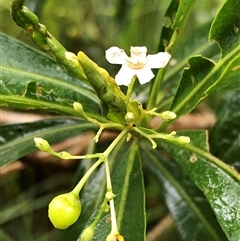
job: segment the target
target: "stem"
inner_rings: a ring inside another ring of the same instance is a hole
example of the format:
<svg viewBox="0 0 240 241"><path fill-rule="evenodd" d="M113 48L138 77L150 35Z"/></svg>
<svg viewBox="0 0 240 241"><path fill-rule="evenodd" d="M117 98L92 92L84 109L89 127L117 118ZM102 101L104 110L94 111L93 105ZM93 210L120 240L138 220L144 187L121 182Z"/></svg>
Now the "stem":
<svg viewBox="0 0 240 241"><path fill-rule="evenodd" d="M131 82L128 87L126 97L126 104L128 105L130 98L130 94L131 96L132 91L136 78L135 76L134 76L131 81Z"/></svg>
<svg viewBox="0 0 240 241"><path fill-rule="evenodd" d="M115 210L114 201L112 198L109 202L110 202L110 206L111 222L111 233L115 234L118 233L117 221L116 216ZM110 173L108 162L108 160L105 161L106 172L107 188L107 192L111 192L112 194L112 187Z"/></svg>
<svg viewBox="0 0 240 241"><path fill-rule="evenodd" d="M110 204L111 220L111 233L116 234L120 233L118 231L116 216L114 202L113 198L111 201L110 199Z"/></svg>
<svg viewBox="0 0 240 241"><path fill-rule="evenodd" d="M115 139L105 151L104 153L99 153L76 157L75 159L78 159L79 157L84 158L82 157L88 158L86 157L94 158L99 157L98 161L95 163L93 165L82 178L80 181L73 190L72 192L76 193L78 194L81 190L83 186L86 182L90 176L101 163L105 161L105 163L107 163L107 159L109 155L113 149L119 142L124 135L128 132L128 129L124 129ZM110 177L110 174L109 175Z"/></svg>
<svg viewBox="0 0 240 241"><path fill-rule="evenodd" d="M90 176L95 170L104 160L103 158L99 158L97 162L95 162L82 178L80 181L75 187L72 191L72 193L74 193L78 195L84 185Z"/></svg>
<svg viewBox="0 0 240 241"><path fill-rule="evenodd" d="M116 145L117 145L122 138L129 130L126 128L121 131L123 132L120 132L120 133L109 146L104 152L103 155L107 158Z"/></svg>
<svg viewBox="0 0 240 241"><path fill-rule="evenodd" d="M97 214L97 215L94 220L92 224L91 225L94 229L95 227L99 221L102 215L102 213L106 210L107 204L107 199L105 198L99 211Z"/></svg>
<svg viewBox="0 0 240 241"><path fill-rule="evenodd" d="M159 90L163 81L163 80L165 69L159 69L159 70L155 79L153 83L152 87L150 91L150 94L147 106L147 108L145 109L149 110L154 109L152 108L156 107L157 103L157 97L159 94Z"/></svg>

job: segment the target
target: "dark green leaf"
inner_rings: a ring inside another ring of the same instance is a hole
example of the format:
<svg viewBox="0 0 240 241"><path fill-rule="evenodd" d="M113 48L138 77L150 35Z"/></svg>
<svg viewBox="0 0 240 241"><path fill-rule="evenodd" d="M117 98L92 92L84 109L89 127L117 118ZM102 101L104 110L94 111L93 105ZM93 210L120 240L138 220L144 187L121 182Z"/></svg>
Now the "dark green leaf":
<svg viewBox="0 0 240 241"><path fill-rule="evenodd" d="M147 165L150 169L158 182L162 187L166 202L170 211L174 218L183 241L198 241L207 240L226 241L227 239L216 220L215 216L207 200L203 194L175 162L168 160L164 157L163 153L147 149L145 144L143 144L142 151L143 155L146 155Z"/></svg>
<svg viewBox="0 0 240 241"><path fill-rule="evenodd" d="M222 57L225 57L230 53L228 52L235 51L237 48L239 53L240 35L240 16L238 11L239 7L239 0L226 0L215 19L214 20L210 30L209 38L212 40L217 41L222 51Z"/></svg>
<svg viewBox="0 0 240 241"><path fill-rule="evenodd" d="M220 41L220 47L224 49L224 54L221 59L216 63L202 56L194 56L189 59L189 68L184 68L179 85L170 109L176 113L179 117L190 112L198 104L211 93L221 90L232 89L240 89L240 64L239 66L240 58L240 40L238 32L231 31L226 35L222 35L219 26L225 27L225 21L227 22L229 27L232 26L233 29L235 25L240 30L239 22L240 24L240 16L235 14L235 11L229 11L232 9L236 8L238 4L235 0L228 0L223 6L216 17L211 27L212 31L209 35L213 38L216 37L218 42L218 34L228 39L229 40ZM172 122L169 122L161 127L164 128ZM224 13L225 9L228 12L227 17ZM229 45L225 44L226 41L229 41Z"/></svg>
<svg viewBox="0 0 240 241"><path fill-rule="evenodd" d="M238 91L232 96L221 110L218 116L218 120L217 121L211 130L209 136L210 148L212 153L216 156L220 158L229 164L233 165L239 172L240 170L240 113L240 92Z"/></svg>
<svg viewBox="0 0 240 241"><path fill-rule="evenodd" d="M191 137L191 144L180 146L172 142L159 142L180 165L202 192L204 193L217 217L218 221L229 240L230 241L240 241L240 231L239 233L240 221L239 217L240 215L240 174L235 171L229 166L224 163L207 152L207 136L201 132L198 131L194 132L190 132L180 133Z"/></svg>
<svg viewBox="0 0 240 241"><path fill-rule="evenodd" d="M195 1L191 0L184 0L180 1L180 4L178 1L172 0L167 10L165 15L166 21L165 25L162 30L161 37L159 45L159 50L162 51L167 47L170 52L172 52L172 49L176 44L182 34L187 21L190 14Z"/></svg>
<svg viewBox="0 0 240 241"><path fill-rule="evenodd" d="M76 119L58 118L60 119L50 119L38 121L30 123L16 124L11 125L1 126L1 137L0 141L1 145L1 166L5 165L21 157L30 152L37 150L33 141L34 137L41 137L47 140L51 144L59 142L70 137L75 136L84 132L95 130L97 129L97 125L87 123L83 121Z"/></svg>
<svg viewBox="0 0 240 241"><path fill-rule="evenodd" d="M1 67L2 73L0 98L2 106L16 107L20 109L41 109L74 115L76 114L72 107L72 103L76 101L81 103L87 112L94 113L99 112L99 100L91 88L77 79L70 76L53 60L44 54L24 44L5 35L0 34L1 48L2 55Z"/></svg>

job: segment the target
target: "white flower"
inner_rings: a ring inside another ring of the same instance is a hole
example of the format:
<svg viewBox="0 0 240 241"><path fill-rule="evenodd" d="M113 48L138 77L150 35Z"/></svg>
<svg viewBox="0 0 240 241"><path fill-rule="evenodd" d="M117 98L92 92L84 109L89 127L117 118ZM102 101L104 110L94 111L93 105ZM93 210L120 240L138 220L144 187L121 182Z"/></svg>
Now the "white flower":
<svg viewBox="0 0 240 241"><path fill-rule="evenodd" d="M151 69L158 68L162 68L166 66L172 56L166 52L160 52L154 55L146 55L148 49L144 46L142 47L130 47L131 57L127 56L125 52L121 49L117 47L113 47L109 48L106 52L106 58L109 63L114 64L121 64L122 66L118 73L115 77L115 80L118 85L123 85L128 86L131 82L132 78L136 75L138 77L140 84L144 84L150 81L154 76L154 75Z"/></svg>

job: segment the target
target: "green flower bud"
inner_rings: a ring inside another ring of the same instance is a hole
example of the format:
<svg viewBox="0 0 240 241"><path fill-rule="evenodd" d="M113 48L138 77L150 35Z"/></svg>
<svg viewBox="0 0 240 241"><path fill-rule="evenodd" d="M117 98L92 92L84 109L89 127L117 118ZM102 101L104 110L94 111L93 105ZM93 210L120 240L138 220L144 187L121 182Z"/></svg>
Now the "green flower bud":
<svg viewBox="0 0 240 241"><path fill-rule="evenodd" d="M48 142L42 138L38 137L36 137L34 138L35 146L40 150L46 152L51 152L52 149L51 148Z"/></svg>
<svg viewBox="0 0 240 241"><path fill-rule="evenodd" d="M131 112L127 112L125 116L125 119L127 123L132 123L130 122L134 121L135 117L133 113Z"/></svg>
<svg viewBox="0 0 240 241"><path fill-rule="evenodd" d="M78 102L74 102L73 105L74 110L78 111L80 113L84 113L84 112L82 104L81 104Z"/></svg>
<svg viewBox="0 0 240 241"><path fill-rule="evenodd" d="M72 193L70 192L71 193L67 193L56 196L50 203L49 205L48 214L50 220L54 226L56 228L61 229L65 229L67 228L75 222L78 218L81 212L81 203L78 197Z"/></svg>
<svg viewBox="0 0 240 241"><path fill-rule="evenodd" d="M190 138L187 136L180 136L175 139L182 145L185 145L189 143L190 143Z"/></svg>
<svg viewBox="0 0 240 241"><path fill-rule="evenodd" d="M109 201L112 200L115 196L112 192L108 192L105 194L105 198Z"/></svg>
<svg viewBox="0 0 240 241"><path fill-rule="evenodd" d="M166 121L175 119L177 116L174 112L170 111L165 111L161 113L161 116L163 120L167 120Z"/></svg>
<svg viewBox="0 0 240 241"><path fill-rule="evenodd" d="M82 233L80 240L81 241L91 241L94 235L94 228L90 226L85 229L84 230Z"/></svg>

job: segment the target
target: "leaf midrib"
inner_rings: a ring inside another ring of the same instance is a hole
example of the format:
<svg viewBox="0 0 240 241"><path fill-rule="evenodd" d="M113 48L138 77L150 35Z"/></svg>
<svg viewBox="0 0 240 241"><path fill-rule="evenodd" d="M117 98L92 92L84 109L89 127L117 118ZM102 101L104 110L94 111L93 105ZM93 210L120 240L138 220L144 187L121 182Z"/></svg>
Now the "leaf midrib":
<svg viewBox="0 0 240 241"><path fill-rule="evenodd" d="M171 110L174 112L178 112L178 110L182 108L186 103L192 99L195 94L196 96L196 94L205 84L223 65L239 51L240 51L240 46L239 46L236 48L225 57L218 62L209 74L207 74L205 78L185 97L174 109ZM205 93L207 90L206 88L206 90ZM209 87L211 87L210 85Z"/></svg>
<svg viewBox="0 0 240 241"><path fill-rule="evenodd" d="M39 130L33 133L26 136L24 136L24 139L20 138L18 138L1 146L1 152L6 151L6 150L18 145L23 145L30 140L33 140L33 137L35 137L39 134L42 136L49 135L53 135L61 129L61 131L70 131L68 130L79 128L79 134L84 133L80 131L84 126L84 129L89 126L89 130L85 130L88 131L92 130L90 129L95 127L95 125L90 123L80 123L76 124L71 124L66 126L60 125L59 125L55 128L54 129L49 127L49 129L42 130L42 129Z"/></svg>
<svg viewBox="0 0 240 241"><path fill-rule="evenodd" d="M47 81L55 85L56 85L56 87L60 86L65 88L73 90L75 92L81 93L83 95L89 98L95 102L97 103L98 101L98 99L96 95L92 92L77 85L70 84L70 83L66 81L53 78L43 75L37 74L32 72L28 72L17 69L12 68L5 66L1 66L1 69L11 73L15 73L15 75L27 76L27 77L40 80L44 82L48 82Z"/></svg>

